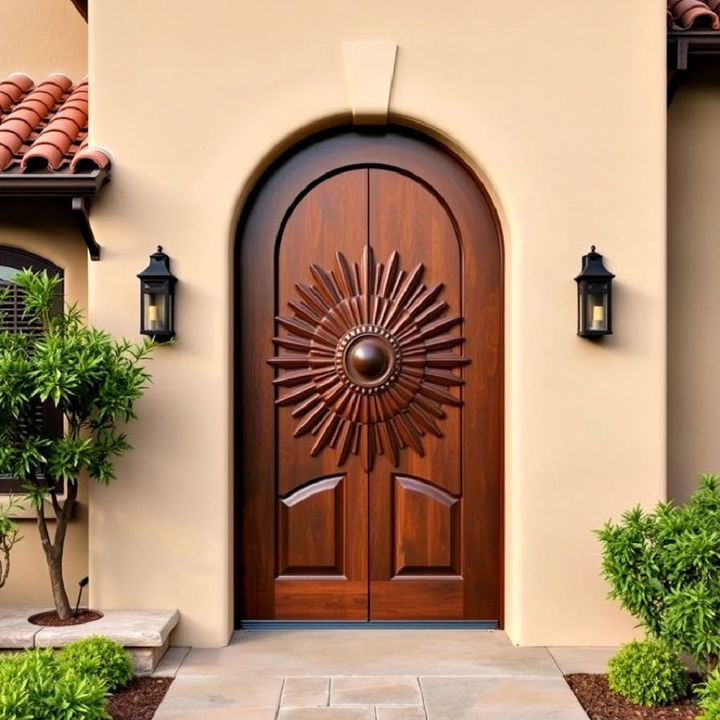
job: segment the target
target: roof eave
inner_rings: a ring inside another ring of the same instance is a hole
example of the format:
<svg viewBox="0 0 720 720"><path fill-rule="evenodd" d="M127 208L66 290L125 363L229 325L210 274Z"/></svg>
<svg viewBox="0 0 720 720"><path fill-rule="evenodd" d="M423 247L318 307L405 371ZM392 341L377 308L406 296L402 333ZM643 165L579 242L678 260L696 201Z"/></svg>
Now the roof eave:
<svg viewBox="0 0 720 720"><path fill-rule="evenodd" d="M67 173L0 173L0 197L92 197L97 195L105 184L110 178L110 168L102 168L87 172Z"/></svg>
<svg viewBox="0 0 720 720"><path fill-rule="evenodd" d="M668 50L668 64L671 69L686 70L688 66L688 55L720 55L720 31L706 30L691 30L679 31L671 30L667 32Z"/></svg>
<svg viewBox="0 0 720 720"><path fill-rule="evenodd" d="M86 244L91 259L95 261L100 259L101 249L96 240L89 219L89 198L96 196L110 178L110 168L106 167L82 173L40 173L30 174L14 173L0 174L0 197L53 198L71 198L70 207Z"/></svg>

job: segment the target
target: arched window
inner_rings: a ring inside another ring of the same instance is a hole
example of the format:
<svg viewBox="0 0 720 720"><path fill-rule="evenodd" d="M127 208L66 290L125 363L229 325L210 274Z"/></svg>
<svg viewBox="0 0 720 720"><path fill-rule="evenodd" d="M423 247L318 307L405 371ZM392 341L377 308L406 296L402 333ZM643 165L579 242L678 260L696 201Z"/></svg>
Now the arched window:
<svg viewBox="0 0 720 720"><path fill-rule="evenodd" d="M24 315L23 291L12 281L19 271L26 268L36 271L45 271L52 276L63 278L63 270L47 260L31 253L14 248L0 247L0 290L5 291L0 306L0 329L13 332L36 332L40 329L37 324L29 321ZM62 434L62 414L47 404L38 403L36 410L38 422L44 424L51 433ZM0 494L23 493L22 479L0 474ZM64 287L61 281L57 310L61 310Z"/></svg>

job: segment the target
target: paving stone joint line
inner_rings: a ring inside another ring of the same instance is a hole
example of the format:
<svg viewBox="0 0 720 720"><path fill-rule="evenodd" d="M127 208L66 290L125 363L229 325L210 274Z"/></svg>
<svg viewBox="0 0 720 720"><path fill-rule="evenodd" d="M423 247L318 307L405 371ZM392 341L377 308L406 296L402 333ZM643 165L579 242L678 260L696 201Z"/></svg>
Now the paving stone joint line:
<svg viewBox="0 0 720 720"><path fill-rule="evenodd" d="M417 679L418 685L420 689L420 693L422 701L422 705L426 720L428 720L427 708L425 700L425 694L421 680L421 679L418 675Z"/></svg>
<svg viewBox="0 0 720 720"><path fill-rule="evenodd" d="M281 686L280 695L277 708L274 716L275 720L278 720L281 709L287 681L287 678L283 678L283 681Z"/></svg>

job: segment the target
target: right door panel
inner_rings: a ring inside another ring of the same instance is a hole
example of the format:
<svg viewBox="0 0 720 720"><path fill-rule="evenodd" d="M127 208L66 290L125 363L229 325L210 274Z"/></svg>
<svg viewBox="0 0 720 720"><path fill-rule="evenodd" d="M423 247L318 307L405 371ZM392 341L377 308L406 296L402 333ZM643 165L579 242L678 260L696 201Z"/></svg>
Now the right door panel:
<svg viewBox="0 0 720 720"><path fill-rule="evenodd" d="M473 288L466 288L463 273L463 239L451 211L435 189L419 179L391 169L372 168L369 177L369 243L376 258L383 259L397 251L402 269L409 273L422 265L422 281L427 288L442 286L425 312L416 315L414 333L424 339L425 349L414 368L422 373L416 406L435 421L420 439L420 451L404 447L394 459L390 453L381 453L369 478L370 528L370 620L454 620L482 618L481 600L497 577L483 577L482 566L471 559L493 551L483 546L484 520L493 507L482 508L481 482L483 467L465 467L463 441L482 431L481 427L466 428L468 417L478 415L474 407L487 402L471 368L482 368L484 357L468 355L463 336L474 332L471 324ZM487 584L478 594L469 590Z"/></svg>

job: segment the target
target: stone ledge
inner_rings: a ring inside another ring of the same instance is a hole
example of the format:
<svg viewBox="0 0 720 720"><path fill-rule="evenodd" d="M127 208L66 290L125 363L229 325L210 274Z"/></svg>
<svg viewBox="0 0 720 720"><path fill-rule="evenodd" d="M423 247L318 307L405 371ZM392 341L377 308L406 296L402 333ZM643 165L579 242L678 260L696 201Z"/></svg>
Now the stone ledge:
<svg viewBox="0 0 720 720"><path fill-rule="evenodd" d="M17 650L36 647L62 647L74 641L94 635L102 635L126 647L132 655L136 673L141 674L151 673L168 648L170 634L179 622L178 610L98 610L104 614L101 619L85 624L61 627L40 627L28 622L27 618L38 612L42 612L44 608L20 607L0 607L0 650Z"/></svg>
<svg viewBox="0 0 720 720"><path fill-rule="evenodd" d="M28 622L27 618L35 611L39 612L40 610L22 607L0 607L0 649L16 649L31 648L35 646L35 636L41 628Z"/></svg>

